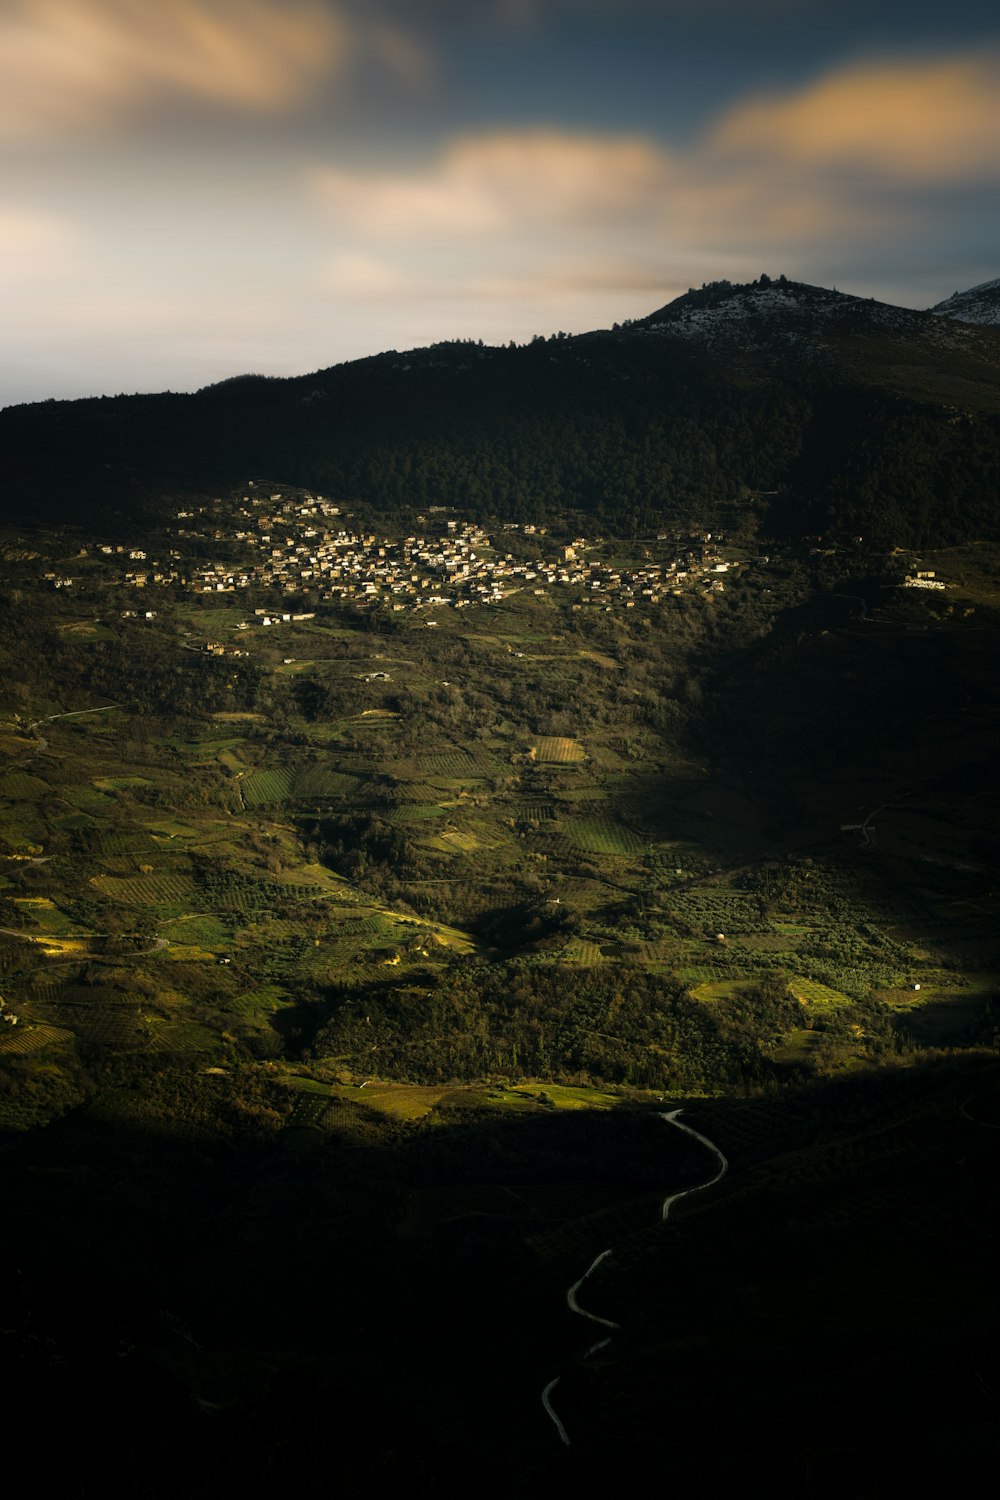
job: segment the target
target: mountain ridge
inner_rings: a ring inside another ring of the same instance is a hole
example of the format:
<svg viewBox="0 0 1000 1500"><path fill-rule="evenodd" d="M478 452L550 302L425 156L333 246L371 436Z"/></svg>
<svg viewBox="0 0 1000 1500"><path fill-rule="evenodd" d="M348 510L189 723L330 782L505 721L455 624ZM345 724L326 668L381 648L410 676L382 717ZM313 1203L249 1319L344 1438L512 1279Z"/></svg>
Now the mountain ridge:
<svg viewBox="0 0 1000 1500"><path fill-rule="evenodd" d="M755 283L708 283L638 321L574 336L559 334L523 345L489 346L470 340L368 357L292 378L236 377L189 395L136 395L12 407L0 412L7 516L57 520L79 512L96 515L155 513L177 494L234 487L255 471L389 511L435 503L460 505L475 514L533 521L569 508L592 516L603 529L632 532L712 515L739 496L764 491L774 496L761 519L768 527L811 532L838 529L878 535L891 544L995 534L1000 463L1000 331L806 284L764 277Z"/></svg>

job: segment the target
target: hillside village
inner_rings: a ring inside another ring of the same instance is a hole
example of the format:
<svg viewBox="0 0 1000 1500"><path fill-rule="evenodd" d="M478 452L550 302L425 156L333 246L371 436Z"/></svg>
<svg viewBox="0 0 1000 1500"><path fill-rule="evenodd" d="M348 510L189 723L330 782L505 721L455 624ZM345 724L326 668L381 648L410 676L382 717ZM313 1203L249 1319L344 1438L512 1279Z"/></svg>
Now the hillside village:
<svg viewBox="0 0 1000 1500"><path fill-rule="evenodd" d="M726 575L740 566L738 558L722 555L723 538L706 531L662 533L633 548L640 556L626 564L609 557L602 540L575 537L571 543L547 547L546 529L532 524L503 523L492 536L477 523L438 506L415 518L418 530L396 537L366 529L322 495L270 491L265 495L245 495L226 515L219 506L179 511L166 547L155 556L144 547L105 543L81 547L79 557L115 568L124 589L137 592L168 588L194 594L230 594L265 590L278 597L271 607L257 606L244 624L247 630L311 617L311 606L337 604L422 615L425 626L434 627L436 611L499 603L515 591L529 589L540 596L553 589L575 590L574 607L634 608L639 601L652 605L695 588L716 593L724 591ZM73 588L75 577L64 572L47 572L44 576L56 589ZM504 548L515 543L530 537L537 557L518 556ZM155 618L155 610L134 606L122 615ZM286 598L298 606L294 613L280 606Z"/></svg>
<svg viewBox="0 0 1000 1500"><path fill-rule="evenodd" d="M121 619L157 620L157 591L166 600L180 596L235 597L244 613L234 641L187 642L186 649L218 656L247 657L253 636L283 625L307 622L332 607L400 616L419 628L435 629L451 612L500 604L515 593L547 597L572 610L652 610L684 597L715 598L737 579L764 581L776 577L767 565L783 561L760 550L745 536L731 537L696 526L627 541L562 533L572 540L557 540L541 525L500 521L489 529L446 506L429 506L392 534L319 494L248 483L242 496L181 509L157 539L143 544L88 542L78 548L75 573L45 562L44 581L57 590L70 590L97 577L121 590ZM898 548L876 560L887 587L942 592L952 586L914 552ZM804 549L810 559L828 559L844 549L829 539L811 538ZM863 552L865 538L853 537L849 550Z"/></svg>

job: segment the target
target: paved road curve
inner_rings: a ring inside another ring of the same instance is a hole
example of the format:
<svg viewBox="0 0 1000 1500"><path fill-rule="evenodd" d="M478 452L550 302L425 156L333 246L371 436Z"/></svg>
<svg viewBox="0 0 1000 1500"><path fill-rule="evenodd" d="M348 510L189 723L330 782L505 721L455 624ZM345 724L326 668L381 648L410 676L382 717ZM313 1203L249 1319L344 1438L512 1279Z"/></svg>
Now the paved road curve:
<svg viewBox="0 0 1000 1500"><path fill-rule="evenodd" d="M722 1152L710 1139L691 1127L681 1123L677 1118L683 1110L679 1108L659 1115L661 1119L695 1139L713 1154L718 1164L715 1173L705 1181L693 1187L669 1195L662 1201L661 1220L666 1221L674 1204L695 1193L703 1191L719 1182L728 1170L728 1161ZM595 1314L580 1305L577 1294L600 1264L613 1254L612 1246L598 1254L583 1275L567 1290L567 1304L572 1312L613 1331L621 1327L618 1323ZM551 1396L561 1377L557 1376L544 1387L541 1396L543 1408L555 1427L564 1446L571 1446L571 1440L564 1424L552 1405ZM588 1358L611 1342L611 1334L586 1349L583 1359Z"/></svg>

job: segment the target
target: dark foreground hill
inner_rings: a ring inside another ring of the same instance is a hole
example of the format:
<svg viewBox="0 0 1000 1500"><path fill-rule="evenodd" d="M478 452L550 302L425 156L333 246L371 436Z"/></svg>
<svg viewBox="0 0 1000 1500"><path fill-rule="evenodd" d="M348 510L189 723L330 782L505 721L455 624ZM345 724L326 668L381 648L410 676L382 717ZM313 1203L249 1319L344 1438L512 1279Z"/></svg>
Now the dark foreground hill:
<svg viewBox="0 0 1000 1500"><path fill-rule="evenodd" d="M171 496L239 483L254 473L273 474L388 513L405 505L456 504L468 511L534 521L568 510L583 512L607 530L639 532L698 516L709 523L721 504L757 494L772 530L856 532L881 543L922 545L996 536L1000 479L1000 332L816 288L764 278L745 287L719 283L689 294L637 324L575 337L558 335L520 347L492 348L469 342L374 357L293 379L239 378L191 395L126 396L18 407L0 413L6 515L56 520L155 511Z"/></svg>
<svg viewBox="0 0 1000 1500"><path fill-rule="evenodd" d="M875 1500L945 1488L955 1474L976 1488L994 1466L1000 1434L995 1283L997 1067L985 1057L882 1076L860 1075L769 1100L688 1101L685 1117L726 1152L728 1176L660 1222L661 1195L703 1182L714 1168L709 1153L647 1110L508 1118L484 1110L401 1127L345 1103L334 1134L281 1128L281 1091L245 1076L191 1080L183 1104L149 1073L107 1091L98 1107L0 1150L0 1185L16 1234L5 1249L5 1335L0 1354L8 1422L64 1494L172 1498L332 1492L362 1496L381 1480L414 1495L553 1496L625 1484L647 1490L668 1470L683 1488L793 1498L859 1494ZM586 1347L607 1333L566 1310L565 1291L601 1249L613 1249L581 1294L582 1305L621 1326L609 1345L584 1359ZM560 1374L553 1398L572 1442L565 1448L539 1402L543 1383ZM139 1101L174 1115L137 1125Z"/></svg>

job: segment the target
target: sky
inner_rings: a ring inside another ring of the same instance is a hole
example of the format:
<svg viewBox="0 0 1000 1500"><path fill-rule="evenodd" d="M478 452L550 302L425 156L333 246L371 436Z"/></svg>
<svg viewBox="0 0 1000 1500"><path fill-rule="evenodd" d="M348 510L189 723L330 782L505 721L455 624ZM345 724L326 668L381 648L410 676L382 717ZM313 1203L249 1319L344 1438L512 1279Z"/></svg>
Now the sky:
<svg viewBox="0 0 1000 1500"><path fill-rule="evenodd" d="M136 391L189 390L241 373L296 374L373 353L465 337L503 344L557 331L578 332L647 314L695 284L781 275L920 308L1000 273L1000 13L976 0L386 0L0 0L0 404Z"/></svg>

